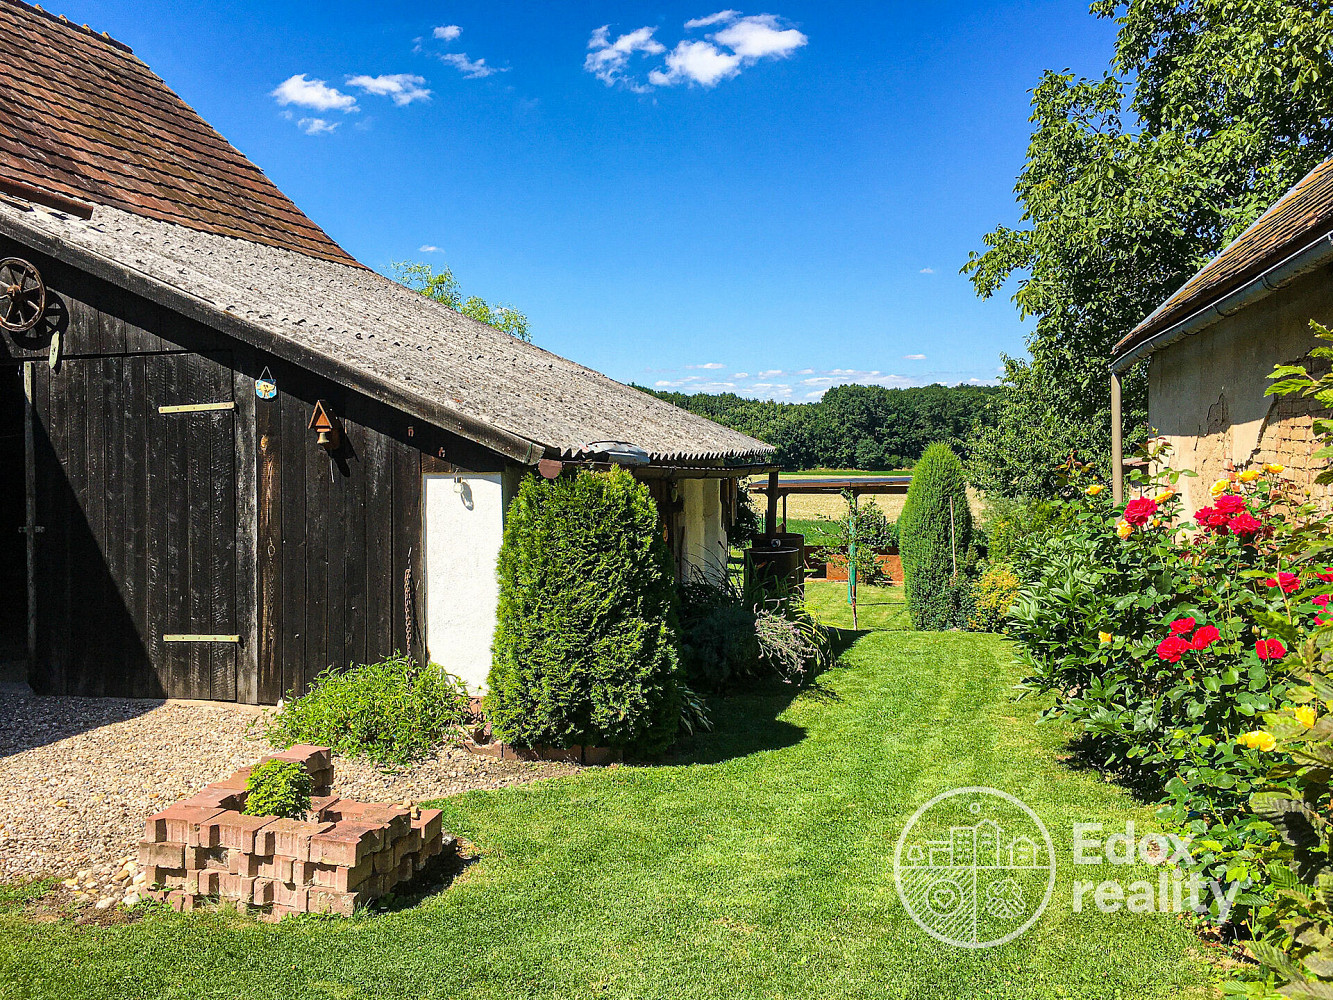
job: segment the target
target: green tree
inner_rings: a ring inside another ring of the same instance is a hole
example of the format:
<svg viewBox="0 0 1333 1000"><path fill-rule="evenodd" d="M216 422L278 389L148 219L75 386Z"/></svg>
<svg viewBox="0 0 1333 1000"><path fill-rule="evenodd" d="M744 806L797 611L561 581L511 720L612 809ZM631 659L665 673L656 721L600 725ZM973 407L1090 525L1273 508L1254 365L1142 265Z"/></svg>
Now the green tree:
<svg viewBox="0 0 1333 1000"><path fill-rule="evenodd" d="M947 441L962 451L975 424L983 422L999 391L998 387L934 385L904 389L850 384L830 388L818 402L797 404L744 398L735 394L687 394L641 389L686 409L776 445L778 463L789 469L828 468L884 469L912 464L932 441Z"/></svg>
<svg viewBox="0 0 1333 1000"><path fill-rule="evenodd" d="M663 750L675 736L679 717L678 656L673 628L676 600L670 555L658 527L657 512L646 486L619 468L611 473L587 473L551 480L528 475L508 508L498 568L500 591L486 711L495 732L504 741L522 746L611 746L648 754Z"/></svg>
<svg viewBox="0 0 1333 1000"><path fill-rule="evenodd" d="M1005 357L1005 398L974 440L968 468L974 484L988 492L1014 496L1052 496L1057 482L1053 469L1072 453L1109 473L1109 377L1106 365L1112 346L1309 170L1333 152L1333 12L1327 4L1283 0L1103 0L1091 6L1093 16L1115 20L1119 27L1112 65L1099 80L1047 71L1032 94L1033 133L1015 191L1023 208L1023 228L1000 227L985 236L986 252L972 255L964 269L984 298L1017 277L1016 303L1022 316L1036 318L1028 359ZM1124 417L1129 440L1144 435L1147 381L1140 365L1124 382Z"/></svg>
<svg viewBox="0 0 1333 1000"><path fill-rule="evenodd" d="M946 444L935 444L927 448L914 469L905 505L897 523L898 541L905 577L905 595L914 628L926 630L947 629L959 624L961 598L966 586L962 571L969 562L973 528L962 462Z"/></svg>
<svg viewBox="0 0 1333 1000"><path fill-rule="evenodd" d="M479 296L463 298L460 284L447 266L437 273L428 263L400 261L391 263L394 280L470 318L494 327L525 342L532 342L528 317L520 311L508 306L498 305L492 306Z"/></svg>

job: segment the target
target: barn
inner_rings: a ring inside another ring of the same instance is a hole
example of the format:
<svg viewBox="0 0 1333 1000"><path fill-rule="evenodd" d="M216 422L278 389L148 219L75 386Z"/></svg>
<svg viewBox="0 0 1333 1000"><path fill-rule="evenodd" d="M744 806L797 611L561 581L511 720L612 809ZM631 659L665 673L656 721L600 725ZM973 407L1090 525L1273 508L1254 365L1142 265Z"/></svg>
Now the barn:
<svg viewBox="0 0 1333 1000"><path fill-rule="evenodd" d="M507 501L521 478L624 463L650 484L680 575L717 573L726 557L725 531L736 510L739 478L770 466L772 448L448 309L373 272L343 250L119 42L15 0L0 0L0 395L0 654L21 657L37 693L208 699L270 704L323 671L402 650L439 663L480 691L489 668L496 595L495 567Z"/></svg>

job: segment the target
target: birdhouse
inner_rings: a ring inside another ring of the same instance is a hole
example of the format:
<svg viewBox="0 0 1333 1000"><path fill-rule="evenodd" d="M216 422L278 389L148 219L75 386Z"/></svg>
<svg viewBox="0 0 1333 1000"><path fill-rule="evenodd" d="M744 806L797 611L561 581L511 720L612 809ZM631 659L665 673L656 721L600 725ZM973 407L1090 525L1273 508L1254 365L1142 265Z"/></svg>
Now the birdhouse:
<svg viewBox="0 0 1333 1000"><path fill-rule="evenodd" d="M316 432L319 446L330 452L336 451L341 444L341 436L337 420L328 403L323 400L318 400L315 405L308 428Z"/></svg>

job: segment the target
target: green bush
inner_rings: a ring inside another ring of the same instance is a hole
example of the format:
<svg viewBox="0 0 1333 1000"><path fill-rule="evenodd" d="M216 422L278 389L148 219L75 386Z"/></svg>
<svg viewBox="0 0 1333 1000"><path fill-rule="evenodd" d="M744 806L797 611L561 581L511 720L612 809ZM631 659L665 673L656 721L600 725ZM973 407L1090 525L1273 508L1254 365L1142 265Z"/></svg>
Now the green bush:
<svg viewBox="0 0 1333 1000"><path fill-rule="evenodd" d="M254 766L247 780L247 796L244 814L255 816L274 816L293 819L302 818L311 807L311 778L304 765L296 761L270 760Z"/></svg>
<svg viewBox="0 0 1333 1000"><path fill-rule="evenodd" d="M752 680L775 676L787 683L802 683L831 661L831 641L828 631L812 617L798 592L764 592L755 586L739 587L729 580L720 585L700 580L681 586L680 650L682 667L690 683L702 690L721 691Z"/></svg>
<svg viewBox="0 0 1333 1000"><path fill-rule="evenodd" d="M1012 499L1001 497L987 497L982 530L985 538L987 559L993 564L1009 564L1025 579L1022 569L1045 548L1050 544L1054 536L1065 526L1069 513L1069 505L1059 500Z"/></svg>
<svg viewBox="0 0 1333 1000"><path fill-rule="evenodd" d="M918 629L946 629L959 625L961 604L966 592L966 568L975 557L972 547L972 520L961 461L946 444L929 446L914 469L905 505L898 522L899 541L905 576L905 595L914 627Z"/></svg>
<svg viewBox="0 0 1333 1000"><path fill-rule="evenodd" d="M1002 631L1011 608L1019 595L1020 581L1012 566L1005 564L992 564L982 573L972 590L973 607L966 624L969 630L997 632Z"/></svg>
<svg viewBox="0 0 1333 1000"><path fill-rule="evenodd" d="M403 765L435 751L468 719L469 698L462 682L433 664L421 670L407 657L396 654L386 660L341 671L327 670L317 678L305 695L290 701L265 721L265 735L275 747L304 743L327 746L348 756L367 758L385 766Z"/></svg>
<svg viewBox="0 0 1333 1000"><path fill-rule="evenodd" d="M674 631L675 593L670 555L658 527L657 512L645 486L620 470L547 480L531 475L523 481L508 510L499 562L500 595L486 712L496 735L517 746L610 746L648 755L662 751L675 737L679 720L678 661Z"/></svg>

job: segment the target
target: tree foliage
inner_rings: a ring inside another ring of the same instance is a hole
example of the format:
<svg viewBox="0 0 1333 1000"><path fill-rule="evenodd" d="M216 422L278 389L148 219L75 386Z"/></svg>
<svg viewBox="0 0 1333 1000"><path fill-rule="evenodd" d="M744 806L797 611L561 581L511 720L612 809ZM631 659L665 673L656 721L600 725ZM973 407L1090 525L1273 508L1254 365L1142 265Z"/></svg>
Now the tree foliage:
<svg viewBox="0 0 1333 1000"><path fill-rule="evenodd" d="M645 486L623 470L549 480L527 476L508 509L498 567L500 590L486 713L497 736L518 746L610 746L650 754L664 749L675 736L679 717L678 656L673 628L676 602L670 554L658 529L656 509Z"/></svg>
<svg viewBox="0 0 1333 1000"><path fill-rule="evenodd" d="M400 261L391 263L394 279L405 286L447 306L474 320L484 323L527 342L532 342L529 321L525 314L509 306L491 305L484 299L478 296L463 297L460 284L447 266L437 273L428 263Z"/></svg>
<svg viewBox="0 0 1333 1000"><path fill-rule="evenodd" d="M914 627L918 629L947 629L959 624L961 598L964 590L962 576L955 568L964 569L970 560L973 528L962 463L958 457L946 444L936 444L927 448L914 470L905 505L897 523L900 549L905 576L905 595Z"/></svg>
<svg viewBox="0 0 1333 1000"><path fill-rule="evenodd" d="M963 449L976 423L984 420L1000 390L994 387L934 385L903 389L851 384L830 388L817 403L789 403L744 398L735 394L687 394L643 389L662 399L777 446L777 461L787 469L836 468L880 470L910 467L929 444L942 440Z"/></svg>
<svg viewBox="0 0 1333 1000"><path fill-rule="evenodd" d="M1333 152L1333 13L1327 5L1287 0L1101 0L1091 13L1119 24L1115 54L1107 73L1094 80L1048 70L1032 93L1033 132L1016 189L1024 227L1000 227L985 236L986 252L972 255L964 269L985 298L1018 277L1015 301L1022 316L1037 318L1028 360L1005 357L1006 398L972 446L970 477L983 491L1014 496L1052 496L1057 482L1052 469L1072 453L1109 472L1109 378L1106 365L1113 345L1316 164ZM1138 369L1124 383L1124 413L1129 439L1144 436L1147 377Z"/></svg>

